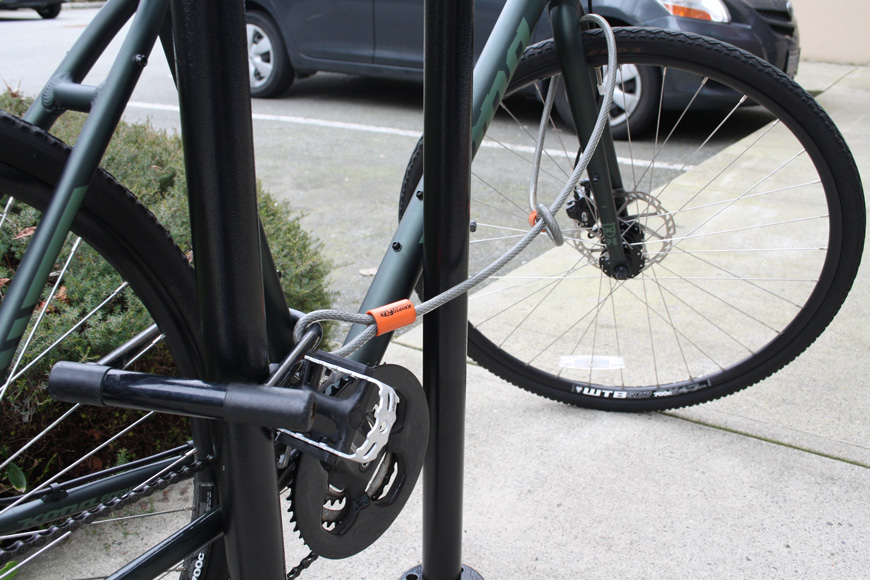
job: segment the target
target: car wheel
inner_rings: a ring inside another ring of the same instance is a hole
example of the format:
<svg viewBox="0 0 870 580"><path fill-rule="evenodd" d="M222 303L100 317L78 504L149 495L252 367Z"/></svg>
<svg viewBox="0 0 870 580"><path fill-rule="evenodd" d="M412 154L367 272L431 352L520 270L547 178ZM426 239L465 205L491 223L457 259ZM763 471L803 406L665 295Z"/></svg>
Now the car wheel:
<svg viewBox="0 0 870 580"><path fill-rule="evenodd" d="M277 96L287 90L292 83L295 75L286 50L282 36L271 18L260 12L246 12L248 56L251 90L252 97L268 98Z"/></svg>
<svg viewBox="0 0 870 580"><path fill-rule="evenodd" d="M654 119L657 99L660 97L661 83L660 75L655 68L630 64L620 65L609 118L612 135L616 139L626 139L643 131ZM572 126L570 109L566 95L563 90L555 101L554 106L559 117L568 124ZM608 66L603 66L604 75Z"/></svg>
<svg viewBox="0 0 870 580"><path fill-rule="evenodd" d="M41 18L46 19L52 19L58 16L61 10L61 4L60 3L56 4L52 4L39 8L35 9Z"/></svg>

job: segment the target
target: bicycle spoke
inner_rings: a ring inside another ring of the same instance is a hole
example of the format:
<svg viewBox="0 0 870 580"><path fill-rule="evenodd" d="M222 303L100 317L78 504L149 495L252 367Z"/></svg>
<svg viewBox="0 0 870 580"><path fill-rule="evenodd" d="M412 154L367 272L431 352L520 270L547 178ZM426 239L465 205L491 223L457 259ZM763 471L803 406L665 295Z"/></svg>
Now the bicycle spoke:
<svg viewBox="0 0 870 580"><path fill-rule="evenodd" d="M596 354L596 340L598 336L598 326L599 316L595 315L594 320L591 353L591 362L595 360ZM604 277L603 276L599 278L598 291L598 302L601 303L601 294L604 281ZM588 381L591 383L594 364L590 364Z"/></svg>
<svg viewBox="0 0 870 580"><path fill-rule="evenodd" d="M490 188L488 189L495 193L501 198L505 200L510 204L508 209L503 208L493 203L488 202L479 197L475 201L477 203L507 215L511 218L522 219L527 216L527 209L521 206L512 200L498 188L490 184L484 179L477 175L473 176Z"/></svg>
<svg viewBox="0 0 870 580"><path fill-rule="evenodd" d="M4 209L2 215L0 215L0 227L2 227L6 220L10 210L15 200L16 199L10 196L5 205L4 204Z"/></svg>
<svg viewBox="0 0 870 580"><path fill-rule="evenodd" d="M68 337L79 329L104 307L110 303L124 290L129 286L128 283L124 282L96 307L61 336L42 352L39 354L26 366L14 375L9 378L3 386L4 390L13 382L23 376L27 371Z"/></svg>
<svg viewBox="0 0 870 580"><path fill-rule="evenodd" d="M661 119L662 107L660 104L658 121L656 129L655 145L653 157L648 167L641 175L638 179L638 183L644 180L647 172L650 172L649 189L653 190L653 175L657 160L662 151L664 150L688 113L706 83L708 79L704 77L689 102L682 111L678 119L665 138L663 142L659 145L659 134ZM667 67L663 71L663 76L667 76Z"/></svg>
<svg viewBox="0 0 870 580"><path fill-rule="evenodd" d="M503 339L502 344L506 343L513 335L523 327L523 325L533 318L534 314L544 301L564 282L565 278L560 278L555 280L553 284L551 284L547 292L542 296L540 296L538 302L533 306L531 310L519 323L515 324L513 329Z"/></svg>
<svg viewBox="0 0 870 580"><path fill-rule="evenodd" d="M79 409L81 405L77 403L68 408L64 413L39 433L33 437L23 446L6 458L0 466L0 471L34 445L54 431L58 426L71 417ZM164 336L159 335L142 349L125 364L122 368L126 369L136 361L147 353L163 340ZM93 314L95 310L51 346L46 352L50 351L61 340ZM28 370L27 369L46 353L43 353L33 361L14 378L16 378ZM97 310L104 304L113 299L120 289L98 307ZM108 361L104 358L97 362L97 364L107 364ZM122 288L126 287L126 283L123 283Z"/></svg>
<svg viewBox="0 0 870 580"><path fill-rule="evenodd" d="M508 312L513 308L529 299L540 292L545 290L554 285L558 284L563 280L567 278L563 276L554 276L556 277L546 278L548 283L529 294L523 296L514 302L505 306L498 311L484 319L476 322L477 325L481 326L492 320L500 315ZM506 290L512 290L517 287L542 281L542 278L534 278L522 285L511 287Z"/></svg>
<svg viewBox="0 0 870 580"><path fill-rule="evenodd" d="M537 360L547 351L553 346L559 342L584 321L587 317L591 317L583 331L579 334L574 346L566 351L572 354L577 352L579 346L586 335L597 319L598 314L602 310L613 295L615 289L611 288L609 294L603 298L599 297L598 301L590 310L571 325L535 354L531 357L530 362Z"/></svg>
<svg viewBox="0 0 870 580"><path fill-rule="evenodd" d="M675 216L694 211L702 210L724 205L729 205L737 201L741 201L750 200L754 198L769 195L780 194L789 191L793 191L812 186L817 186L821 183L818 179L813 181L784 186L769 190L725 199L694 206L681 208L677 210L667 212L656 215L663 216ZM829 217L827 214L819 217Z"/></svg>
<svg viewBox="0 0 870 580"><path fill-rule="evenodd" d="M646 299L640 296L631 289L627 289L628 295L644 306L648 314L654 315L663 322L667 322L667 320L657 309L652 307ZM704 355L706 359L714 363L716 363L715 359L701 348L697 342L692 340L688 335L675 327L671 328L682 337L686 343L691 345ZM717 365L720 370L725 368L718 364Z"/></svg>
<svg viewBox="0 0 870 580"><path fill-rule="evenodd" d="M80 404L76 404L71 407L60 417L53 422L25 445L20 448L6 459L0 466L0 471L4 470L12 461L22 454L68 418L80 407Z"/></svg>
<svg viewBox="0 0 870 580"><path fill-rule="evenodd" d="M802 305L788 299L775 293L756 283L757 281L772 280L777 279L766 279L748 278L737 274L729 270L724 267L714 263L695 253L696 254L687 254L696 260L715 269L716 271L726 275L725 281L735 281L744 283L758 290L766 293L799 309ZM682 280L687 281L695 279L704 279L715 280L721 282L722 278L693 278L680 276L666 267L662 267L669 271ZM680 249L681 254L687 253ZM810 282L815 282L818 280L810 280Z"/></svg>
<svg viewBox="0 0 870 580"><path fill-rule="evenodd" d="M790 159L769 173L760 180L753 184L740 195L732 201L721 208L712 216L695 227L690 233L690 235L697 231L731 207L736 203L747 196L757 187L781 171L791 163L791 162L805 151L801 151ZM702 193L706 187L693 196L693 199ZM746 153L744 152L741 156Z"/></svg>
<svg viewBox="0 0 870 580"><path fill-rule="evenodd" d="M761 229L786 225L790 225L810 221L827 219L829 216L825 214L823 215L811 216L769 223L729 229L703 233L696 233L692 232L683 236L667 238L662 238L662 241L675 242L681 242L687 240L697 239L715 236L719 236L748 231L757 231ZM701 227L700 225L695 231ZM794 250L794 248L789 249Z"/></svg>
<svg viewBox="0 0 870 580"><path fill-rule="evenodd" d="M739 108L746 102L746 96L744 95L725 116L713 130L695 150L693 151L682 165L680 170L682 171L691 166L692 161L705 147ZM659 194L663 193L667 186L659 192Z"/></svg>

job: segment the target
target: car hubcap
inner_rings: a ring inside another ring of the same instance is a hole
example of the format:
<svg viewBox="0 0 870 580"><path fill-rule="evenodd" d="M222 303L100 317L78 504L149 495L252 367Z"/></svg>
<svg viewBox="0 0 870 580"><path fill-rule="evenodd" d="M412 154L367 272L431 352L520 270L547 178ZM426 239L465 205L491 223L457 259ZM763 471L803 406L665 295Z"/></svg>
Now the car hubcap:
<svg viewBox="0 0 870 580"><path fill-rule="evenodd" d="M613 95L613 102L610 114L610 125L622 124L633 114L638 105L642 90L642 81L637 66L627 64L619 66L617 73L616 84ZM604 74L607 75L607 66L603 66Z"/></svg>
<svg viewBox="0 0 870 580"><path fill-rule="evenodd" d="M272 72L272 45L270 39L261 28L251 24L247 24L247 34L248 54L250 81L251 87L258 87L268 82Z"/></svg>

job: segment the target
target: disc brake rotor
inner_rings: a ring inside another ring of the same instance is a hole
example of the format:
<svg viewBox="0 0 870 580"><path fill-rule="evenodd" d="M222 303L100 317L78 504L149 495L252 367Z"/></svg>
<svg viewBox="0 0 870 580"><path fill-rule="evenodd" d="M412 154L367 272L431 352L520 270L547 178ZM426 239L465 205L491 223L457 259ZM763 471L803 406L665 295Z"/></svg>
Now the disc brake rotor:
<svg viewBox="0 0 870 580"><path fill-rule="evenodd" d="M624 232L632 225L642 234L640 242L628 241L633 244L638 243L642 249L644 261L644 269L662 261L672 249L676 226L673 215L665 209L660 201L652 195L638 191L624 193L625 200L621 212L629 216L628 220L623 220ZM598 264L604 245L599 229L595 227L584 227L578 223L580 235L571 235L565 240L588 260L590 264Z"/></svg>
<svg viewBox="0 0 870 580"><path fill-rule="evenodd" d="M308 454L300 455L292 489L292 504L298 530L304 542L318 555L332 559L344 558L357 554L377 540L395 520L410 496L422 467L428 441L428 407L422 387L411 372L399 366L383 365L374 369L372 377L392 387L398 395L397 418L385 447L374 460L363 464L339 458L327 464ZM360 426L361 437L372 427L372 419L371 415ZM340 390L338 396L354 387L353 383Z"/></svg>

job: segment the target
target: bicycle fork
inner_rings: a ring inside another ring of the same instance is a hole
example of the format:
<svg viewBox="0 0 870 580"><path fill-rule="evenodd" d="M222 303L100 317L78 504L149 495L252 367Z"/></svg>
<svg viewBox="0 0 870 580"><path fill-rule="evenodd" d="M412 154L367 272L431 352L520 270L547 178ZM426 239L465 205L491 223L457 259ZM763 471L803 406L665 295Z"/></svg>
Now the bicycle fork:
<svg viewBox="0 0 870 580"><path fill-rule="evenodd" d="M563 81L574 124L581 144L587 144L594 127L598 110L597 85L594 70L588 65L577 21L584 15L583 7L574 0L550 0L549 13L557 52L562 68ZM588 166L589 187L606 249L600 261L601 268L609 275L618 280L625 280L633 272L622 236L619 211L624 199L618 193L624 191L612 137L608 126Z"/></svg>

